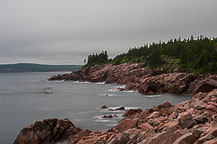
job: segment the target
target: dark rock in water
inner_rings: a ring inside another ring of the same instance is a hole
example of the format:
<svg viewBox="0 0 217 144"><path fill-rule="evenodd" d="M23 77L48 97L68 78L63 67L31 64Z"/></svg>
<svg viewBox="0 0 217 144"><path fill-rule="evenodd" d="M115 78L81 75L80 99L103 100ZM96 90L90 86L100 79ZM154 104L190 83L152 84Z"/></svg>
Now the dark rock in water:
<svg viewBox="0 0 217 144"><path fill-rule="evenodd" d="M107 109L109 108L105 105L104 105L99 109Z"/></svg>
<svg viewBox="0 0 217 144"><path fill-rule="evenodd" d="M114 117L111 115L105 115L101 118L109 118L109 119Z"/></svg>
<svg viewBox="0 0 217 144"><path fill-rule="evenodd" d="M74 126L72 122L67 119L62 120L54 119L46 119L42 121L37 121L31 125L27 127L22 129L18 135L14 143L15 144L48 144L57 142L62 140L66 140L67 138L76 134L81 131L81 129Z"/></svg>
<svg viewBox="0 0 217 144"><path fill-rule="evenodd" d="M113 109L109 109L106 111L116 111Z"/></svg>
<svg viewBox="0 0 217 144"><path fill-rule="evenodd" d="M110 119L115 117L119 117L116 115L105 115L101 118L105 118Z"/></svg>
<svg viewBox="0 0 217 144"><path fill-rule="evenodd" d="M125 110L125 107L118 107L120 108L116 108L115 110Z"/></svg>

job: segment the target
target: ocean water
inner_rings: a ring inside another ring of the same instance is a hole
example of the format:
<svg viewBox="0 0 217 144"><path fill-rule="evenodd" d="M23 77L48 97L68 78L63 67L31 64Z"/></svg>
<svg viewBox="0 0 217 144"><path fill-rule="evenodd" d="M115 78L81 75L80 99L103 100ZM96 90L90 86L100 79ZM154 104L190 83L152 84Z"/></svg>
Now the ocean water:
<svg viewBox="0 0 217 144"><path fill-rule="evenodd" d="M0 76L0 144L12 144L21 128L28 126L37 120L42 120L46 118L68 118L78 127L85 129L105 131L115 125L121 119L122 111L108 111L99 109L102 105L106 105L113 109L122 106L128 109L133 108L138 108L145 109L161 103L164 101L168 101L173 104L175 104L192 98L188 95L175 95L171 94L157 95L143 95L133 91L128 91L124 92L116 91L117 87L123 87L123 85L110 84L67 81L47 81L48 78L57 73L39 73L1 73ZM101 116L115 113L118 117L111 119L102 119ZM48 94L42 92L43 88L52 87L53 93Z"/></svg>

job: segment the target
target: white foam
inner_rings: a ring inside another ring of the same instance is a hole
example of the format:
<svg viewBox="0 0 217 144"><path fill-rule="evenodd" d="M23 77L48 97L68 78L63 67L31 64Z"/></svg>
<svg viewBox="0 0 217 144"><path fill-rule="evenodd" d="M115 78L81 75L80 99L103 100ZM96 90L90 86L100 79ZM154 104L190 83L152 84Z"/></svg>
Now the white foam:
<svg viewBox="0 0 217 144"><path fill-rule="evenodd" d="M123 86L118 86L117 89L119 88L120 89L124 89L125 87L125 85L121 85Z"/></svg>
<svg viewBox="0 0 217 144"><path fill-rule="evenodd" d="M45 80L49 82L53 82L60 83L66 81L64 80L51 80L53 81Z"/></svg>
<svg viewBox="0 0 217 144"><path fill-rule="evenodd" d="M113 92L120 91L117 89L110 89L108 90L105 91Z"/></svg>
<svg viewBox="0 0 217 144"><path fill-rule="evenodd" d="M149 95L144 97L152 98L157 97L161 97L163 95Z"/></svg>
<svg viewBox="0 0 217 144"><path fill-rule="evenodd" d="M97 119L93 121L98 122L110 122L112 120L105 119L107 120L103 119Z"/></svg>
<svg viewBox="0 0 217 144"><path fill-rule="evenodd" d="M94 119L97 120L103 120L107 119L105 120L112 119L120 119L122 116L122 114L116 114L111 116L114 116L111 118L102 118L106 115L95 116ZM109 113L108 115L110 115ZM107 110L107 112L108 112L108 111ZM112 112L112 111L111 110L111 112Z"/></svg>
<svg viewBox="0 0 217 144"><path fill-rule="evenodd" d="M131 93L136 92L134 90L130 90L128 91L123 91L121 92L126 92Z"/></svg>
<svg viewBox="0 0 217 144"><path fill-rule="evenodd" d="M122 106L118 106L116 107L109 107L110 109L114 109L114 110L118 108L123 107L126 109L124 110L133 109L138 109L142 107L126 107ZM113 112L112 110L111 112Z"/></svg>
<svg viewBox="0 0 217 144"><path fill-rule="evenodd" d="M138 109L142 107L126 107L124 108L128 110L129 109Z"/></svg>
<svg viewBox="0 0 217 144"><path fill-rule="evenodd" d="M98 82L94 84L100 85L105 84L105 82Z"/></svg>
<svg viewBox="0 0 217 144"><path fill-rule="evenodd" d="M76 81L73 83L84 84L88 84L92 82L83 81L85 82L81 81Z"/></svg>

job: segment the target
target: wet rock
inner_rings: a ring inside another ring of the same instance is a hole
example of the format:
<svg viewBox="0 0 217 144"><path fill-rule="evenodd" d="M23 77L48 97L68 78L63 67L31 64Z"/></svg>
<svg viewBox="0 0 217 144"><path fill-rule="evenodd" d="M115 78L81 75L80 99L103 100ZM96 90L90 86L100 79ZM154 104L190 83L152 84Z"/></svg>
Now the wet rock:
<svg viewBox="0 0 217 144"><path fill-rule="evenodd" d="M115 117L119 117L116 115L103 115L102 119L103 118L110 119Z"/></svg>
<svg viewBox="0 0 217 144"><path fill-rule="evenodd" d="M114 117L111 115L105 115L101 118L106 118L110 119Z"/></svg>
<svg viewBox="0 0 217 144"><path fill-rule="evenodd" d="M114 109L117 110L121 110L121 111L126 109L124 108L126 107L121 107Z"/></svg>
<svg viewBox="0 0 217 144"><path fill-rule="evenodd" d="M104 105L99 109L107 109L109 108L105 105Z"/></svg>

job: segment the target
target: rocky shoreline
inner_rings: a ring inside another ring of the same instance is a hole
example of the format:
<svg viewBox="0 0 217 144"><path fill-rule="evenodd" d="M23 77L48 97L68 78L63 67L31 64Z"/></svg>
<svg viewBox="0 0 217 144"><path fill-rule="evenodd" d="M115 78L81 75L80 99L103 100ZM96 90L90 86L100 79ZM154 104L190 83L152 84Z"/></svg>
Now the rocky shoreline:
<svg viewBox="0 0 217 144"><path fill-rule="evenodd" d="M168 67L163 69L158 69L152 70L142 67L142 65L137 63L133 64L129 63L125 63L120 65L114 65L108 64L90 67L86 67L68 74L58 75L53 76L48 80L61 80L70 81L68 80L77 81L100 82L111 83L122 84L126 84L125 88L119 90L138 90L138 92L145 94L160 94L164 93L185 94L183 93L192 94L196 94L199 92L209 92L216 88L217 88L217 75L215 74L210 75L208 74L206 75L181 72L178 72L177 69Z"/></svg>
<svg viewBox="0 0 217 144"><path fill-rule="evenodd" d="M104 65L84 68L68 74L59 75L51 77L49 80L68 80L81 81L100 82L111 83L126 84L125 90L137 90L141 93L148 94L175 93L181 94L186 93L195 95L192 99L178 104L174 106L167 102L161 104L145 110L138 109L134 110L126 110L123 116L124 118L115 126L105 132L95 131L97 132L92 132L89 130L83 130L74 126L68 119L61 120L55 119L46 119L42 121L38 121L27 127L22 129L15 140L14 144L48 144L55 143L78 144L160 144L217 144L217 75L198 75L190 73L185 73L163 69L151 70L144 68L139 64L125 64L115 66L109 65Z"/></svg>

